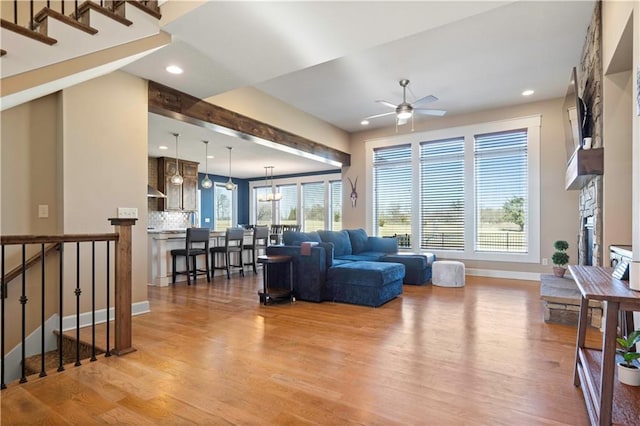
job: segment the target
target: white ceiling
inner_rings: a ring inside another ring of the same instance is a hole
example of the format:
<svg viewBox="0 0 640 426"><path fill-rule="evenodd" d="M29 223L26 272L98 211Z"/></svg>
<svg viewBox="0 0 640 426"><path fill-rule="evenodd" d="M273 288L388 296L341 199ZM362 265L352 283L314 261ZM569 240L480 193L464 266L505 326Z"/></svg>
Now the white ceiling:
<svg viewBox="0 0 640 426"><path fill-rule="evenodd" d="M172 44L127 66L124 70L204 99L243 86L251 86L349 132L363 131L360 121L366 116L388 112L388 108L374 101L381 98L397 105L402 99L402 90L398 83L401 78L411 79L409 101L431 94L440 99L427 107L447 110L450 115L564 96L571 68L577 66L595 1L522 1L488 2L479 1L349 2L216 2L208 2L162 27L174 36ZM304 159L293 161L286 156L243 143L233 150L234 172L259 176L265 165L275 165L275 174L331 168L323 164L314 168ZM165 120L150 119L150 155L156 138L161 139L168 132ZM373 119L367 129L394 126L393 116ZM167 74L164 69L170 62L184 67L184 74L177 76ZM535 89L535 94L527 99L520 95L524 89ZM434 117L416 116L416 120L438 120ZM193 134L194 144L205 136ZM204 162L204 150L201 145L200 161ZM164 123L164 131L152 128ZM168 144L175 139L169 134Z"/></svg>

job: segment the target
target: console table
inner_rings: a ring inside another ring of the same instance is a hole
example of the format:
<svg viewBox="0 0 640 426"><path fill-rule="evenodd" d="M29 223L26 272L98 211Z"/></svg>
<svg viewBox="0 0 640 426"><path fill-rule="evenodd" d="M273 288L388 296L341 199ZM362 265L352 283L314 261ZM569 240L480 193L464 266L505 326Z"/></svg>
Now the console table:
<svg viewBox="0 0 640 426"><path fill-rule="evenodd" d="M618 317L619 311L640 311L640 293L630 290L627 283L613 278L611 274L612 269L593 266L570 265L569 269L581 293L580 313L579 317L574 376L574 386L581 386L590 420L592 425L636 424L640 418L640 387L627 386L618 382L616 364L616 344ZM597 300L606 302L606 314L604 320L603 344L601 349L585 348L585 341L589 300Z"/></svg>

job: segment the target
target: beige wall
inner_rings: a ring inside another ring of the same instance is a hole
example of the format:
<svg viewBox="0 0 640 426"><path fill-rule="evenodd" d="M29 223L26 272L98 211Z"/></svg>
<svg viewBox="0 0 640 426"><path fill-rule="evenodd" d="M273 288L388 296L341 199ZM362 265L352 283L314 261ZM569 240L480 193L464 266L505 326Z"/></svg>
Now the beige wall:
<svg viewBox="0 0 640 426"><path fill-rule="evenodd" d="M550 258L553 251L552 242L558 239L567 240L570 244L569 253L572 259L577 259L576 243L578 232L578 191L564 191L564 180L566 168L566 157L561 109L563 99L556 99L477 113L429 119L415 125L415 132L448 128L473 124L541 114L542 119L541 130L540 153L541 181L540 258ZM365 227L365 210L370 204L368 189L365 185L365 141L396 136L395 127L353 134L351 140L352 166L343 170L343 177L358 178L358 202L356 208L351 208L348 191L344 191L343 204L343 225L348 228ZM538 272L550 273L552 266L542 266L537 264L500 262L474 261L465 261L466 268L472 268L501 271ZM405 125L398 134L407 133Z"/></svg>
<svg viewBox="0 0 640 426"><path fill-rule="evenodd" d="M0 188L0 214L2 218L0 229L1 235L53 234L57 233L57 220L55 208L57 195L56 176L57 114L57 95L51 95L5 111L0 114L1 131L0 146ZM17 302L21 294L21 277L7 283L8 295L6 302L6 318L20 318L21 305ZM29 307L39 307L41 302L40 268L32 268L27 275L26 290ZM21 263L21 246L7 246L6 251L5 273ZM57 256L49 256L45 267L48 282L57 282ZM7 348L12 348L20 341L20 327L9 327L5 329ZM34 330L40 323L40 308L28 310L26 330ZM47 297L46 317L51 316L56 310L58 299L55 293ZM38 204L46 204L50 207L49 218L38 218ZM38 247L30 247L27 253L27 258L37 251Z"/></svg>
<svg viewBox="0 0 640 426"><path fill-rule="evenodd" d="M348 133L291 106L252 87L245 87L207 98L206 101L281 129L341 151L349 153L349 137Z"/></svg>
<svg viewBox="0 0 640 426"><path fill-rule="evenodd" d="M132 301L137 302L147 300L146 264L147 260L146 209L148 115L147 110L147 81L122 72L117 72L65 89L62 94L62 131L64 136L62 146L62 213L65 233L114 232L107 219L116 216L118 207L133 207L138 209L139 219L133 230L133 278Z"/></svg>
<svg viewBox="0 0 640 426"><path fill-rule="evenodd" d="M615 91L605 92L604 102L606 107L611 108L618 107L618 113L625 117L614 116L613 112L604 118L616 122L621 122L622 129L611 126L613 134L631 141L632 162L631 183L631 201L632 240L634 251L634 263L632 264L630 282L633 287L640 290L640 109L638 97L639 89L637 85L640 72L640 0L631 1L604 1L603 6L603 65L606 73L612 65L618 66L621 57L623 63L631 62L628 77L624 75L606 76L609 83L605 85L605 89L616 83ZM631 25L631 37L625 37L624 32L627 25ZM605 148L605 159L608 154Z"/></svg>

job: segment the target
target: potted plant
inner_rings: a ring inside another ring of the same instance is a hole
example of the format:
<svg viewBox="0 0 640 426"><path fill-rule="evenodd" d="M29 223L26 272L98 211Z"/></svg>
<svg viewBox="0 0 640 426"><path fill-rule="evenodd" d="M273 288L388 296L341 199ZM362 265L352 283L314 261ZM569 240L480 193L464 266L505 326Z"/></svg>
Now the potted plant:
<svg viewBox="0 0 640 426"><path fill-rule="evenodd" d="M552 256L552 261L555 266L553 268L554 275L558 277L563 277L566 271L564 265L568 264L569 260L569 256L566 252L569 246L568 242L563 240L556 240L553 245L556 251Z"/></svg>
<svg viewBox="0 0 640 426"><path fill-rule="evenodd" d="M640 330L635 330L627 336L617 338L616 340L620 348L616 350L617 354L621 355L625 362L618 362L618 378L621 383L633 386L640 386L640 368L633 364L633 360L640 359L640 352L631 351L631 348L640 343Z"/></svg>

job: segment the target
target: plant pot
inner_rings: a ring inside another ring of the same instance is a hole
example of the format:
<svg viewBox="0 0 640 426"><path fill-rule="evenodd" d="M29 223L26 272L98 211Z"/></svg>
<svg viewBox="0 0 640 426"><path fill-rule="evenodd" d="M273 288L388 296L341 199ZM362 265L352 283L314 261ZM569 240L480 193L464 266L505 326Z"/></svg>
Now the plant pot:
<svg viewBox="0 0 640 426"><path fill-rule="evenodd" d="M618 363L618 379L621 383L626 384L632 386L640 386L640 368L633 366L629 367L622 363Z"/></svg>
<svg viewBox="0 0 640 426"><path fill-rule="evenodd" d="M566 271L566 268L559 266L554 266L553 269L554 275L561 278L563 277Z"/></svg>

